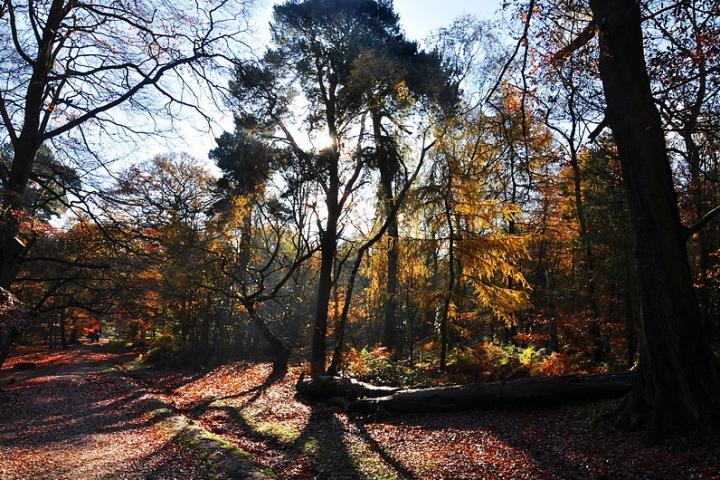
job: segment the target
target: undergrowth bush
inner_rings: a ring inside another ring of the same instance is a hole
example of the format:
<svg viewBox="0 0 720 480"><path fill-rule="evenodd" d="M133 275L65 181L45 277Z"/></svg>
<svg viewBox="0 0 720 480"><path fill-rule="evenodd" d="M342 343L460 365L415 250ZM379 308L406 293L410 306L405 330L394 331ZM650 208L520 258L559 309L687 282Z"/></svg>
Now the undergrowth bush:
<svg viewBox="0 0 720 480"><path fill-rule="evenodd" d="M158 337L152 342L151 347L147 354L143 358L143 362L159 366L171 366L176 365L182 362L182 352L173 337L169 335L163 335Z"/></svg>
<svg viewBox="0 0 720 480"><path fill-rule="evenodd" d="M125 327L124 332L126 337L133 345L137 346L141 346L145 344L146 337L147 333L146 329L146 325L144 321L137 319L129 321Z"/></svg>
<svg viewBox="0 0 720 480"><path fill-rule="evenodd" d="M413 387L426 386L430 384L423 374L422 369L417 368L406 361L394 361L390 353L383 347L371 349L364 348L360 350L352 348L346 356L346 373L357 379L378 385L386 385L406 387L413 386Z"/></svg>
<svg viewBox="0 0 720 480"><path fill-rule="evenodd" d="M386 348L362 349L351 349L347 355L345 373L357 379L379 385L389 385L405 387L411 386L415 387L428 386L438 383L461 383L506 380L535 376L556 376L574 373L585 373L579 359L563 353L553 352L548 353L545 349L532 346L522 347L485 342L473 347L456 347L449 352L446 375L437 378L437 362L412 364L407 361L394 361Z"/></svg>
<svg viewBox="0 0 720 480"><path fill-rule="evenodd" d="M575 369L570 357L562 353L553 352L548 354L545 349L539 349L533 346L519 347L512 345L502 345L488 342L472 347L455 348L449 353L448 373L460 375L484 381L507 380L532 376L554 376L572 373Z"/></svg>

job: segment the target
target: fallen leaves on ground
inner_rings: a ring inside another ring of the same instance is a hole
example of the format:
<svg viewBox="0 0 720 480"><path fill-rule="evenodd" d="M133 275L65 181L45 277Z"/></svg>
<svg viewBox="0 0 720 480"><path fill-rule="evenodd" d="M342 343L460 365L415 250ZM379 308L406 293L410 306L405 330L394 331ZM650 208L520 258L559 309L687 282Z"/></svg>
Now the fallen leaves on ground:
<svg viewBox="0 0 720 480"><path fill-rule="evenodd" d="M22 355L10 359L9 366L20 361L34 361L38 366L32 377L6 385L0 395L0 478L5 480L24 479L180 479L195 478L203 466L188 445L172 441L172 433L161 427L162 417L140 389L118 374L103 373L101 367L116 357L97 348L76 348L69 350L51 352L21 351Z"/></svg>
<svg viewBox="0 0 720 480"><path fill-rule="evenodd" d="M715 440L680 440L646 448L639 435L624 434L605 428L592 428L599 411L612 407L607 403L585 405L417 415L353 416L322 403L305 403L295 397L294 385L303 367L295 364L281 381L268 381L270 365L238 361L206 372L140 370L130 375L163 401L231 444L251 453L258 462L273 469L278 479L319 480L374 479L720 479L720 443ZM117 372L101 374L99 366L122 360L120 356L97 349L50 353L29 351L10 361L35 361L39 366L36 376L8 386L0 396L0 478L202 478L200 460L185 446L171 443L146 410L137 390Z"/></svg>
<svg viewBox="0 0 720 480"><path fill-rule="evenodd" d="M213 431L256 456L259 461L279 472L279 478L298 479L454 479L720 479L720 445L715 438L694 441L682 440L646 448L640 435L617 432L605 426L593 427L601 412L614 406L608 402L586 405L435 414L358 416L350 415L322 404L306 404L296 398L294 386L302 367L293 365L283 380L266 384L271 365L239 362L201 373L179 372L145 372L144 379L151 384L164 389L166 399Z"/></svg>

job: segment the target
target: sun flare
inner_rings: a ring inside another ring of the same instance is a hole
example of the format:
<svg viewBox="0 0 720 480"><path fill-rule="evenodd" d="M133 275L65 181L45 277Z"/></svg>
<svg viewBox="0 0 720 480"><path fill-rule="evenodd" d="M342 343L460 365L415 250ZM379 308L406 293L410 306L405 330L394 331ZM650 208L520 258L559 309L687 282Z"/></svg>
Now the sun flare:
<svg viewBox="0 0 720 480"><path fill-rule="evenodd" d="M329 148L335 145L336 140L334 136L331 135L327 132L323 131L318 133L315 137L314 142L314 146L319 149L324 150Z"/></svg>

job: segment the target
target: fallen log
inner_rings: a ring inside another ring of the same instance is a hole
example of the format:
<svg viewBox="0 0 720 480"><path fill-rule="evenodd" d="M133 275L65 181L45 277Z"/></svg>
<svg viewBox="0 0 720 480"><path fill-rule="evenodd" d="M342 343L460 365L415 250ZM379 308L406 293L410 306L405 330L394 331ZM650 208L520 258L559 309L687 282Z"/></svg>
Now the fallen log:
<svg viewBox="0 0 720 480"><path fill-rule="evenodd" d="M352 411L370 413L380 410L402 413L453 411L476 409L483 409L522 404L553 404L597 400L621 397L630 391L635 376L632 372L603 375L577 375L553 377L527 378L501 382L407 390L400 390L390 395L374 398L360 398L352 402L348 408Z"/></svg>
<svg viewBox="0 0 720 480"><path fill-rule="evenodd" d="M307 378L302 373L296 384L296 388L297 392L305 396L317 399L328 399L336 397L341 397L352 401L361 398L370 398L383 397L394 394L400 388L377 386L349 378L333 376L312 376Z"/></svg>

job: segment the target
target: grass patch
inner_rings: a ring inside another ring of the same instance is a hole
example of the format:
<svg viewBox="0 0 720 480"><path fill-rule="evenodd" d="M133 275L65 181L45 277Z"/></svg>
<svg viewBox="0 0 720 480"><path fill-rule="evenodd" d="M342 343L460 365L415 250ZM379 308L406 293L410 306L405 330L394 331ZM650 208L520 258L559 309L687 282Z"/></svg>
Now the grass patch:
<svg viewBox="0 0 720 480"><path fill-rule="evenodd" d="M300 437L301 433L297 428L285 424L281 422L273 422L260 420L258 415L246 412L229 403L221 401L216 401L211 403L210 407L232 409L253 432L270 437L274 440L285 445L290 446Z"/></svg>
<svg viewBox="0 0 720 480"><path fill-rule="evenodd" d="M110 373L117 372L119 369L117 365L116 364L107 362L108 363L104 363L100 364L98 368L99 368L101 373Z"/></svg>
<svg viewBox="0 0 720 480"><path fill-rule="evenodd" d="M254 415L240 411L239 413L245 423L258 433L270 436L279 442L288 445L293 443L300 437L300 431L293 427L279 422L273 422L261 421Z"/></svg>
<svg viewBox="0 0 720 480"><path fill-rule="evenodd" d="M129 350L133 347L133 343L129 341L125 340L111 340L102 347L110 352L115 353L119 353L124 352Z"/></svg>
<svg viewBox="0 0 720 480"><path fill-rule="evenodd" d="M351 442L348 451L350 458L358 471L369 478L380 480L399 480L397 473L383 461L379 454L372 450L366 442L358 438L357 441Z"/></svg>
<svg viewBox="0 0 720 480"><path fill-rule="evenodd" d="M216 435L206 430L202 429L198 436L190 436L196 438L189 438L190 442L194 442L196 444L203 440L211 443L218 447L252 460L252 455L248 452L240 448Z"/></svg>
<svg viewBox="0 0 720 480"><path fill-rule="evenodd" d="M256 430L261 433L271 435L279 441L283 443L290 444L299 438L300 432L296 429L278 422L258 422L255 427Z"/></svg>
<svg viewBox="0 0 720 480"><path fill-rule="evenodd" d="M314 455L318 453L319 447L319 442L315 439L311 439L306 441L303 445L303 449L306 453Z"/></svg>
<svg viewBox="0 0 720 480"><path fill-rule="evenodd" d="M122 370L129 372L137 372L151 369L153 366L148 364L143 361L143 355L141 354L132 360L125 362L122 366Z"/></svg>
<svg viewBox="0 0 720 480"><path fill-rule="evenodd" d="M174 437L175 441L182 443L195 452L208 469L208 479L220 479L229 478L228 474L237 470L240 461L240 470L243 471L248 468L253 468L260 471L265 478L274 478L274 474L271 469L262 468L258 465L245 465L244 462L253 460L252 454L240 448L182 416L176 416L159 424L161 430Z"/></svg>

